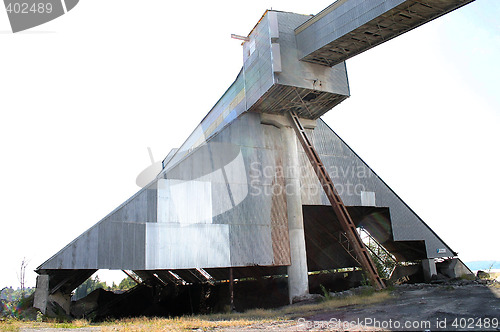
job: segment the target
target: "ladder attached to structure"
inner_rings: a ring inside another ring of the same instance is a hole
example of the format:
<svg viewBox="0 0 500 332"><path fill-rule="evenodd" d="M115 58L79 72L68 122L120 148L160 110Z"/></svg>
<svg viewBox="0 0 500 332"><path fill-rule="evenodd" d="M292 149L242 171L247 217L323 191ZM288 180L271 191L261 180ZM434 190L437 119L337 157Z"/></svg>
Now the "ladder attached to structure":
<svg viewBox="0 0 500 332"><path fill-rule="evenodd" d="M293 127L300 142L330 202L339 221L342 228L346 235L356 259L366 273L374 288L378 290L386 288L378 273L375 265L357 231L356 227L351 218L336 189L319 156L308 138L306 133L297 115L293 110L289 112L291 118Z"/></svg>

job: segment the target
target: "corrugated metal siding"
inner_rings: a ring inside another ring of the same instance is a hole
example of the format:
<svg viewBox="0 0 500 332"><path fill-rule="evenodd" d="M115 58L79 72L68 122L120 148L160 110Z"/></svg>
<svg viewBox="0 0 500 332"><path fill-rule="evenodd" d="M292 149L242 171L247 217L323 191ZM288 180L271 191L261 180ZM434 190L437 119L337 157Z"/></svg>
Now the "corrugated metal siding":
<svg viewBox="0 0 500 332"><path fill-rule="evenodd" d="M231 86L224 94L208 114L171 158L164 165L165 169L169 169L188 155L196 148L205 143L210 137L216 133L246 110L245 91L245 81L243 69L237 77L235 81Z"/></svg>
<svg viewBox="0 0 500 332"><path fill-rule="evenodd" d="M211 221L197 216L195 208L184 223L169 219L166 224L169 232L174 233L184 225L190 225L182 232L191 231L197 239L199 232L228 226L228 251L230 255L230 266L225 259L212 258L208 264L201 248L213 253L213 245L220 249L220 241L212 245L209 240L191 241L189 245L191 252L182 254L182 259L164 258L162 252L179 250L169 246L171 235L152 226L148 232L147 259L149 269L172 269L200 267L215 267L289 264L290 259L285 194L272 195L273 189L277 183L283 183L283 177L276 174L282 158L281 133L276 127L260 125L260 115L252 113L239 117L207 143L192 152L190 156L168 171L165 176L176 185L182 182L191 189L178 193L175 201L196 205L211 201L212 209ZM196 182L209 184L210 193L198 186L187 185ZM178 206L181 211L189 207ZM221 155L230 156L225 159Z"/></svg>
<svg viewBox="0 0 500 332"><path fill-rule="evenodd" d="M280 114L288 110L298 108L304 117L315 118L347 97L348 91L346 72L343 65L332 68L311 64L301 64L296 56L296 46L291 28L307 20L306 16L277 12L279 35L278 40L281 48L282 72L276 76L279 84L274 84L268 19L264 16L251 35L251 43L245 43L244 51L255 48L245 58L244 68L236 80L171 160L161 175L159 195L156 182L141 190L93 227L72 242L42 265L39 269L92 269L103 268L126 269L178 269L182 268L288 264L290 260L286 198L283 192L274 193L273 189L286 187L283 177L277 170L284 164L280 129L260 123L260 114L253 113L241 114L256 101L255 110ZM319 121L318 127L309 133L336 186L347 188L340 193L346 205L361 206L360 189L375 192L376 206L390 206L395 241L426 240L428 257L450 256L451 251L323 122ZM328 201L305 155L302 151L299 155L301 166L302 201L304 205L327 205ZM304 98L312 91L316 94L315 99L305 102L309 104L308 115L300 98ZM318 79L323 82L320 89L308 80ZM437 254L439 248L446 248L449 252ZM366 173L360 177L357 173L360 169Z"/></svg>
<svg viewBox="0 0 500 332"><path fill-rule="evenodd" d="M158 223L148 219L147 212L153 202L157 202L156 183L145 189L109 216L74 241L40 268L47 269L177 269L203 267L216 267L290 264L290 254L286 199L284 190L285 184L282 171L283 157L281 130L273 126L260 124L260 114L247 113L234 121L207 144L199 148L165 175L167 180L159 180L158 210L166 216L159 215ZM361 190L376 192L376 206L390 208L395 241L426 240L428 257L450 256L451 251L349 148L332 130L319 120L316 129L307 131L338 189L349 185L357 189L351 192L343 191L339 192L346 205L361 206ZM325 205L329 204L305 155L302 151L299 155L301 166L302 201L304 205ZM169 186L179 186L174 199L162 193ZM447 253L437 254L438 248L447 248ZM172 212L178 210L182 213L167 215L169 208ZM228 150L229 159L220 157Z"/></svg>
<svg viewBox="0 0 500 332"><path fill-rule="evenodd" d="M279 139L279 132L276 128L263 130L263 126L259 125L260 117L256 114L249 114L236 120L206 144L207 146L192 152L191 156L169 171L165 176L189 181L198 175L203 174L197 181L206 181L211 184L212 218L212 223L230 225L229 233L231 250L231 265L236 266L257 265L267 265L274 264L275 256L273 251L272 236L273 229L279 232L286 220L278 218L276 228L271 224L272 196L265 194L271 192L275 178L274 174L267 174L263 176L258 176L258 183L252 183L254 172L263 175L265 167L276 165L276 153L274 149ZM237 150L228 154L237 156L221 169L213 160L219 152ZM283 257L278 257L280 262L284 260L289 253L286 245L287 237L278 243L281 247ZM203 200L199 193L193 191L189 196L179 198L190 202ZM199 162L205 160L213 162ZM214 151L216 155L210 156ZM222 170L226 173L223 177Z"/></svg>
<svg viewBox="0 0 500 332"><path fill-rule="evenodd" d="M244 66L245 80L246 98L247 106L253 105L258 100L269 90L274 83L271 52L271 43L270 30L268 15L265 15L249 36L250 41L245 43L243 49L245 56ZM254 49L252 53L250 48Z"/></svg>
<svg viewBox="0 0 500 332"><path fill-rule="evenodd" d="M97 262L98 250L97 245L98 227L93 227L66 247L63 251L56 255L44 265L44 269L71 269L75 266L81 266L82 269L96 269L98 265Z"/></svg>
<svg viewBox="0 0 500 332"><path fill-rule="evenodd" d="M99 225L98 242L98 264L97 268L102 269L124 269L128 270L137 269L143 269L145 265L145 244L146 239L145 235L146 223L107 222L104 222Z"/></svg>
<svg viewBox="0 0 500 332"><path fill-rule="evenodd" d="M156 216L157 210L156 197L157 193L156 186L153 184L138 192L134 197L106 218L109 221L139 222L156 222Z"/></svg>
<svg viewBox="0 0 500 332"><path fill-rule="evenodd" d="M172 158L163 166L169 169L188 155L194 149L203 144L212 136L216 134L225 126L236 118L242 113L247 110L248 106L252 105L264 95L274 84L271 55L271 47L269 31L269 24L267 16L264 16L260 22L249 36L250 42L245 43L243 49L245 56L244 65L236 80L207 115Z"/></svg>
<svg viewBox="0 0 500 332"><path fill-rule="evenodd" d="M283 201L283 197L274 197L271 193L275 182L283 180L276 176L276 170L282 153L280 148L281 134L279 129L269 126L261 126L259 114L248 114L241 117L213 140L223 142L228 140L241 144L241 150L246 171L244 180L248 189L248 196L232 209L221 215L215 217L214 222L231 224L231 262L233 266L260 265L266 265L281 264L289 260L289 251L288 234L283 234L282 229L286 219L279 211L287 208L280 205ZM273 235L279 234L286 235L275 243L273 248ZM273 219L272 212L277 213Z"/></svg>
<svg viewBox="0 0 500 332"><path fill-rule="evenodd" d="M287 204L285 191L281 190L272 192L271 215L271 234L273 250L273 258L274 256L273 264L278 265L288 265L291 263L290 259L290 251L289 232L288 225ZM272 185L273 188L285 188L285 181L282 174L277 176ZM282 162L280 157L277 161L277 166L281 168Z"/></svg>
<svg viewBox="0 0 500 332"><path fill-rule="evenodd" d="M164 167L169 170L186 157L195 149L203 144L210 138L245 111L266 112L281 114L292 107L297 107L296 111L304 117L317 118L347 98L349 92L346 69L344 63L329 69L319 65L299 61L295 39L294 28L307 20L309 16L290 13L274 12L268 12L263 17L249 36L250 41L243 43L244 65L236 80L179 149L174 156L164 161ZM273 57L270 31L269 14L275 15L278 21L279 41L280 55L282 66L280 73L273 73ZM314 101L307 102L310 92L315 92ZM300 100L305 99L309 109L307 111ZM302 97L298 98L296 92Z"/></svg>
<svg viewBox="0 0 500 332"><path fill-rule="evenodd" d="M282 114L289 110L294 110L302 117L316 119L326 112L347 98L349 94L349 90L345 65L341 64L332 68L326 68L320 65L299 61L294 28L307 20L310 16L280 12L270 12L276 15L278 21L279 37L275 37L274 44L274 49L279 48L280 64L280 71L274 73L274 85L259 93L259 99L247 98L249 111L256 112Z"/></svg>
<svg viewBox="0 0 500 332"><path fill-rule="evenodd" d="M394 240L401 241L425 240L428 258L453 256L452 250L434 234L431 230L354 152L320 119L317 128L309 134L318 152L345 204L349 206L361 206L361 190L375 192L377 207L389 207L390 211ZM301 158L306 175L301 178L303 189L302 197L304 205L329 204L323 192L321 192L321 199L316 195L309 196L307 192L320 185L304 154ZM446 248L446 253L440 254L436 251L440 248ZM354 188L352 192L346 191L348 187ZM344 188L343 192L338 188Z"/></svg>
<svg viewBox="0 0 500 332"><path fill-rule="evenodd" d="M144 251L143 247L145 237L143 229L146 222L156 222L157 203L156 194L156 184L152 183L138 192L91 228L78 237L41 265L38 269L97 269L101 268L108 269L112 261L118 257L116 251L123 247L123 241L134 248L134 255L124 260L119 259L124 265L123 269L129 269L133 266L138 267L144 266ZM127 226L135 229L133 237L123 232L123 226L118 226L125 222L138 226ZM115 237L114 242L106 240L106 236ZM121 238L116 240L117 233ZM114 226L107 225L112 223Z"/></svg>
<svg viewBox="0 0 500 332"><path fill-rule="evenodd" d="M183 269L199 267L225 267L230 265L229 225L201 224L181 225L173 223L167 224L147 224L146 229L146 265L145 269L149 270L160 269Z"/></svg>

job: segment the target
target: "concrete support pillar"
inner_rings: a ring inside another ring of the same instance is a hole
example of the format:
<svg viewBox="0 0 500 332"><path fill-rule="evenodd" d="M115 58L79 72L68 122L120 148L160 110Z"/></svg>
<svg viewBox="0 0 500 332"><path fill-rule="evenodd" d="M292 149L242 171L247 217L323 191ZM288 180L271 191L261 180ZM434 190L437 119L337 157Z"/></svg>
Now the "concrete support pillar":
<svg viewBox="0 0 500 332"><path fill-rule="evenodd" d="M70 315L71 307L71 295L69 294L64 294L58 291L53 294L49 296L49 301L53 303L55 303L61 307L67 315Z"/></svg>
<svg viewBox="0 0 500 332"><path fill-rule="evenodd" d="M430 282L433 275L437 275L437 271L435 262L433 258L429 259L426 259L422 260L422 264L423 268L424 278L426 282Z"/></svg>
<svg viewBox="0 0 500 332"><path fill-rule="evenodd" d="M49 294L49 275L38 275L36 281L36 286L34 298L34 302L33 306L38 309L44 314L48 313L47 312L47 305Z"/></svg>
<svg viewBox="0 0 500 332"><path fill-rule="evenodd" d="M54 311L56 304L60 306L64 311L68 315L70 315L71 303L71 294L64 294L58 291L53 294L50 294L49 287L49 283L50 279L49 275L40 275L37 276L33 307L37 308L45 315L51 316L55 316L60 313Z"/></svg>
<svg viewBox="0 0 500 332"><path fill-rule="evenodd" d="M289 297L291 304L295 298L309 294L308 275L307 261L302 207L300 181L300 168L297 137L295 133L291 127L281 127L284 150L284 171L286 190L290 246L291 260L291 265L287 268L288 275Z"/></svg>

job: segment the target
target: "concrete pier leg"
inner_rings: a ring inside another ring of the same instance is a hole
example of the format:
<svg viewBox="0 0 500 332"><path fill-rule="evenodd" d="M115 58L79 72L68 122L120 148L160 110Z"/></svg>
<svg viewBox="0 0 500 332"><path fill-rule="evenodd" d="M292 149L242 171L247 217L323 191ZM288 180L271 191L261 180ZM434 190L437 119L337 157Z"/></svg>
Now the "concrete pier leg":
<svg viewBox="0 0 500 332"><path fill-rule="evenodd" d="M67 315L70 315L71 305L71 295L69 294L64 294L58 291L53 294L49 296L49 301L53 303L55 303L61 307ZM48 312L51 316L55 316L56 312L51 314Z"/></svg>
<svg viewBox="0 0 500 332"><path fill-rule="evenodd" d="M47 314L47 305L49 294L49 275L38 275L36 281L36 286L34 298L34 302L33 306L38 309L43 313L41 314Z"/></svg>
<svg viewBox="0 0 500 332"><path fill-rule="evenodd" d="M302 207L300 183L300 167L298 151L298 143L295 133L291 127L281 127L284 148L284 172L286 188L287 206L291 260L291 265L287 268L288 275L289 297L290 303L293 303L294 299L309 294L308 275L307 261Z"/></svg>
<svg viewBox="0 0 500 332"><path fill-rule="evenodd" d="M434 259L430 258L432 259L428 259L422 260L422 264L423 268L424 278L426 282L430 282L433 275L437 275L437 271L436 266Z"/></svg>
<svg viewBox="0 0 500 332"><path fill-rule="evenodd" d="M56 304L60 306L64 311L68 315L70 315L71 303L71 294L64 294L58 291L51 295L49 291L49 287L50 275L40 275L37 276L35 293L34 298L33 307L37 308L45 315L54 317L59 313L54 310Z"/></svg>

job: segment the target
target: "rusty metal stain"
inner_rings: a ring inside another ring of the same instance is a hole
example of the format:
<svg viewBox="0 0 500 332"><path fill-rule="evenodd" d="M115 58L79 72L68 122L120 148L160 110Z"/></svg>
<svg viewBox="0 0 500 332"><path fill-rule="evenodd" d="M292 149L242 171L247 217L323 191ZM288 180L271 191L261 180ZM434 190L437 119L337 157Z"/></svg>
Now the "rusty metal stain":
<svg viewBox="0 0 500 332"><path fill-rule="evenodd" d="M288 230L287 202L286 200L285 181L283 172L282 151L279 149L275 149L276 167L275 176L272 183L272 188L277 189L272 191L271 220L271 234L274 259L274 265L291 265L290 246Z"/></svg>

